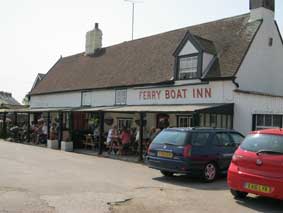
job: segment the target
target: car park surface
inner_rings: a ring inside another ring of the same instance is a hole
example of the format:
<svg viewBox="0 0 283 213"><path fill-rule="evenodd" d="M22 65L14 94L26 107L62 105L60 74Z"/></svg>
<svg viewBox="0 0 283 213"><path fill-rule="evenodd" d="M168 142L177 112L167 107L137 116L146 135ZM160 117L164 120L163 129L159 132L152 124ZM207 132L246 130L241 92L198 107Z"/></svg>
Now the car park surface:
<svg viewBox="0 0 283 213"><path fill-rule="evenodd" d="M141 213L176 213L215 212L219 213L234 212L244 213L265 212L282 212L283 206L280 202L272 199L250 196L246 201L235 201L230 194L225 178L221 178L212 183L206 184L196 179L189 178L183 175L172 178L163 177L158 171L149 169L142 164L131 163L122 161L64 152L14 143L0 141L0 213L29 213L33 212L40 213L52 212L85 213L92 212L99 213L130 213L134 212Z"/></svg>

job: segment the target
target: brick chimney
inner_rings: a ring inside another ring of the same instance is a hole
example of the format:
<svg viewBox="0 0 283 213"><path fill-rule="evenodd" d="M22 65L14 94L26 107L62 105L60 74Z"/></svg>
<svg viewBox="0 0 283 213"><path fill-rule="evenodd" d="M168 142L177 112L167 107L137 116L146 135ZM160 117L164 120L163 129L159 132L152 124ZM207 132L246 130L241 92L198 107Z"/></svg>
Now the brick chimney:
<svg viewBox="0 0 283 213"><path fill-rule="evenodd" d="M92 30L86 33L86 38L85 51L85 55L89 56L94 54L96 51L96 50L101 48L102 46L102 32L99 28L99 24L97 23L95 23L95 28Z"/></svg>

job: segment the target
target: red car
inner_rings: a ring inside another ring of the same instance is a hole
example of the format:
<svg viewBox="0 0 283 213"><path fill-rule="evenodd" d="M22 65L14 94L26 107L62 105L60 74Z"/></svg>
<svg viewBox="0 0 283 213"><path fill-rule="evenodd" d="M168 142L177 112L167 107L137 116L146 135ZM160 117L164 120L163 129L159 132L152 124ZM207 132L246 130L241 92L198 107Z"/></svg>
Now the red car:
<svg viewBox="0 0 283 213"><path fill-rule="evenodd" d="M233 156L228 172L228 184L234 197L237 198L245 198L249 192L250 193L262 196L283 200L283 129L269 129L252 132L250 133L241 144Z"/></svg>

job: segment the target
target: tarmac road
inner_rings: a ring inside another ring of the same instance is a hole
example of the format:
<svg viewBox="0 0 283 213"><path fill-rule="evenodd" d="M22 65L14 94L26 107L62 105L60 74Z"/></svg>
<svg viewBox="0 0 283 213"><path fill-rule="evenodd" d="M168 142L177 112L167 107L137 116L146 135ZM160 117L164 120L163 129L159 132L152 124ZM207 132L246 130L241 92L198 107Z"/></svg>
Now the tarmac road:
<svg viewBox="0 0 283 213"><path fill-rule="evenodd" d="M241 213L258 212L283 212L283 205L280 201L252 196L244 201L235 201L230 194L224 178L210 184L205 184L196 179L191 179L185 176L179 176L171 178L164 178L158 171L152 170L141 164L131 163L103 158L64 152L26 145L0 141L0 213L41 213L45 212L88 213L176 213L205 212L230 213L237 212Z"/></svg>

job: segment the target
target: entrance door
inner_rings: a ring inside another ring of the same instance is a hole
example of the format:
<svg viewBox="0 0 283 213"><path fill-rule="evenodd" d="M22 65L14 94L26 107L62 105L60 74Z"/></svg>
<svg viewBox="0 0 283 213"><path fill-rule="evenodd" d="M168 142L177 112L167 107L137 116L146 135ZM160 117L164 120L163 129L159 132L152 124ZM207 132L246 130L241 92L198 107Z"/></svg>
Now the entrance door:
<svg viewBox="0 0 283 213"><path fill-rule="evenodd" d="M192 115L180 115L178 116L177 117L177 126L180 127L191 127L192 125Z"/></svg>

